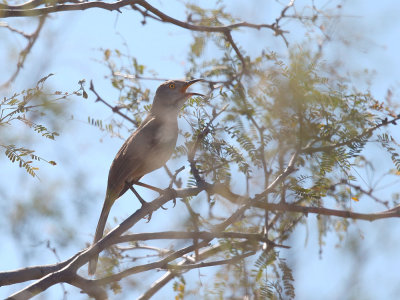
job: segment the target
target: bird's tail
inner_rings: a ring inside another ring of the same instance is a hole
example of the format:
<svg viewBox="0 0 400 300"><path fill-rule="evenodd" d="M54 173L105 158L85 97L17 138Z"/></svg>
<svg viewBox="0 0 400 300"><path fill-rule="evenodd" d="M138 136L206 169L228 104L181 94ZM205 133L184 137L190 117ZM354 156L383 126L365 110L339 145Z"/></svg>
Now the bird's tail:
<svg viewBox="0 0 400 300"><path fill-rule="evenodd" d="M93 242L93 245L103 237L104 230L108 216L114 201L107 193L107 195L105 199L101 213L97 226ZM94 275L96 271L98 259L99 254L95 256L89 261L88 270L89 275Z"/></svg>

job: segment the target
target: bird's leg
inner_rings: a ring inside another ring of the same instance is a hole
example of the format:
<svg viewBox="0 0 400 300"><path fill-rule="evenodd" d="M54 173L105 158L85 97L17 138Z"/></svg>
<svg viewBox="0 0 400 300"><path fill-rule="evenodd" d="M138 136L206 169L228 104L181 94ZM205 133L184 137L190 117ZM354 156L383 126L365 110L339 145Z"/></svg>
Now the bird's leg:
<svg viewBox="0 0 400 300"><path fill-rule="evenodd" d="M141 203L142 206L144 206L148 204L139 194L134 188L133 185L133 183L130 183L126 182L126 185L130 187L128 188L134 193L137 198ZM148 216L147 221L147 223L150 222L152 215L152 213L151 212Z"/></svg>
<svg viewBox="0 0 400 300"><path fill-rule="evenodd" d="M163 193L163 190L158 188L144 183L138 182L130 183L126 182L126 183L129 187L129 188L135 195L141 203L143 205L148 203L138 194L138 192L134 189L133 184L148 188L161 194ZM163 210L167 210L165 207L161 206L161 207ZM152 216L149 216L149 222L151 217ZM177 200L174 200L174 205L176 201Z"/></svg>
<svg viewBox="0 0 400 300"><path fill-rule="evenodd" d="M175 190L172 189L172 185L170 185L167 189L163 190L159 188L153 186L140 182L135 182L135 184L149 189L159 193L160 195L165 194L170 191L172 190L174 193L175 195ZM176 205L176 197L174 197L173 200L173 207L177 206ZM167 209L162 206L160 207L165 210Z"/></svg>
<svg viewBox="0 0 400 300"><path fill-rule="evenodd" d="M163 192L163 190L159 188L153 186L140 182L135 182L135 184L146 188L154 191L160 193L158 194L162 194Z"/></svg>
<svg viewBox="0 0 400 300"><path fill-rule="evenodd" d="M159 193L160 195L165 193L165 191L161 189L144 183L140 182L135 182L135 184L149 189ZM174 208L176 204L176 199L174 199ZM160 207L164 210L168 210L162 206Z"/></svg>
<svg viewBox="0 0 400 300"><path fill-rule="evenodd" d="M129 188L135 195L138 199L142 205L142 206L148 203L140 196L138 192L134 189L133 184L129 184L127 181L126 183L129 187Z"/></svg>

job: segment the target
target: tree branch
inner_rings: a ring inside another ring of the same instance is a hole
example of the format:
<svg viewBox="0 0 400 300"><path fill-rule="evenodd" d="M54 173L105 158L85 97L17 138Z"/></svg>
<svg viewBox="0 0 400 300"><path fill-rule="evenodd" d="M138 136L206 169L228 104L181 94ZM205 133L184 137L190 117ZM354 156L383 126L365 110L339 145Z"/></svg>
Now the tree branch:
<svg viewBox="0 0 400 300"><path fill-rule="evenodd" d="M224 26L212 26L198 25L181 21L169 16L143 0L122 0L110 3L99 1L95 1L67 4L57 4L40 8L35 8L46 3L42 0L34 0L21 5L14 6L4 4L0 5L0 18L17 17L42 16L52 13L64 11L86 10L92 8L99 8L111 11L120 11L121 7L129 6L140 13L145 17L151 16L147 12L152 13L160 19L155 19L162 22L174 24L179 27L187 29L192 31L221 33L224 34L227 40L231 45L242 64L243 73L246 73L247 67L245 59L233 39L231 33L232 30L242 27L253 28L259 30L263 28L267 28L273 30L275 34L282 36L287 46L288 44L284 36L285 31L281 30L279 26L279 20L284 17L285 12L291 5L287 6L282 12L280 18L277 19L275 23L271 25L267 24L254 24L247 22L240 22ZM139 8L139 6L143 7L145 11Z"/></svg>
<svg viewBox="0 0 400 300"><path fill-rule="evenodd" d="M257 252L253 251L252 251L247 253L233 257L233 258L222 260L210 262L202 262L197 264L183 265L174 265L168 264L164 269L172 270L177 271L190 270L194 269L207 267L214 266L229 264L232 264L242 260L247 257L254 255Z"/></svg>
<svg viewBox="0 0 400 300"><path fill-rule="evenodd" d="M121 12L120 9L121 7L132 5L138 2L137 0L122 0L110 3L99 1L94 1L78 3L70 4L57 4L50 6L40 8L24 9L18 9L5 7L5 8L0 9L0 18L17 17L25 17L40 16L58 12L67 11L71 11L84 10L94 8L99 8L111 11L116 11Z"/></svg>
<svg viewBox="0 0 400 300"><path fill-rule="evenodd" d="M255 234L235 232L216 232L200 231L196 232L178 231L165 231L163 232L146 233L130 234L124 235L118 238L115 242L121 243L125 242L142 241L160 239L195 239L193 238L202 239L227 238L232 238L254 240L264 240L263 236L259 234Z"/></svg>
<svg viewBox="0 0 400 300"><path fill-rule="evenodd" d="M54 272L58 271L63 268L71 262L83 252L83 250L74 255L69 259L65 261L55 264L41 266L37 266L29 267L12 271L0 272L0 286L10 285L14 284L28 281L41 278L46 275Z"/></svg>
<svg viewBox="0 0 400 300"><path fill-rule="evenodd" d="M79 255L63 268L44 277L12 295L11 298L20 299L26 299L27 295L35 295L44 291L51 286L58 283L65 282L70 283L76 275L76 271L83 265L87 263L90 258L97 254L102 250L110 246L116 242L113 241L143 218L158 209L167 202L175 198L177 196L169 189L165 194L157 198L153 201L144 205L98 242L87 249ZM184 195L190 191L186 191L181 195Z"/></svg>
<svg viewBox="0 0 400 300"><path fill-rule="evenodd" d="M275 204L273 203L265 203L261 201L253 201L252 206L260 208L264 208L273 211L296 212L303 213L307 215L310 213L321 215L330 216L335 216L345 218L363 220L370 221L374 221L379 219L392 218L400 218L400 206L391 209L376 213L359 213L350 211L330 209L321 207L310 207L290 204L282 203Z"/></svg>
<svg viewBox="0 0 400 300"><path fill-rule="evenodd" d="M231 45L242 64L242 71L244 74L248 73L247 65L245 59L241 53L238 47L234 41L231 34L231 31L226 31L224 33L227 40Z"/></svg>
<svg viewBox="0 0 400 300"><path fill-rule="evenodd" d="M134 267L106 278L92 281L95 284L100 285L110 283L121 279L132 274L156 268L162 268L170 262L194 250L206 246L215 237L219 234L227 236L231 234L233 238L241 236L233 233L217 233L223 231L230 225L244 217L244 212L250 207L256 207L275 211L296 212L307 214L309 213L355 219L373 221L378 219L400 217L400 206L378 213L364 214L347 211L330 209L319 207L307 207L283 203L276 204L272 203L267 203L259 200L259 195L252 198L248 198L242 197L231 192L226 186L206 184L201 187L174 190L167 190L164 194L148 204L144 205L128 218L110 232L94 245L65 262L63 262L52 267L53 269L48 268L47 271L56 270L55 272L49 273L38 281L25 288L11 296L11 298L18 299L25 299L37 294L58 283L65 282L75 285L82 281L74 281L76 278L76 271L92 257L104 249L127 238L121 237L122 234L147 215L153 212L169 201L177 197L183 197L194 196L205 190L211 193L216 193L235 203L243 203L237 211L219 225L215 226L213 232L214 236L207 238L207 234L199 232L194 234L203 235L205 238L195 246L193 245L174 252L162 260L148 264ZM24 270L14 271L13 277L23 276ZM157 283L157 288L166 283L164 280ZM86 291L90 293L97 290L93 287ZM31 279L38 278L31 275ZM275 181L283 176L284 172ZM167 276L164 278L171 278ZM269 188L274 184L272 183Z"/></svg>
<svg viewBox="0 0 400 300"><path fill-rule="evenodd" d="M31 0L19 5L9 5L2 3L0 3L0 10L5 9L29 9L43 5L47 4L45 0Z"/></svg>
<svg viewBox="0 0 400 300"><path fill-rule="evenodd" d="M46 20L46 16L41 16L39 20L39 22L36 29L32 34L28 34L24 33L23 32L13 28L9 27L8 25L4 26L4 27L8 28L14 32L16 32L21 35L25 37L28 41L27 45L25 47L22 51L20 51L18 59L17 67L15 71L7 81L0 86L0 88L3 87L7 87L13 82L20 72L24 65L26 58L30 52L37 40L41 31ZM0 11L0 18L1 16L1 9Z"/></svg>
<svg viewBox="0 0 400 300"><path fill-rule="evenodd" d="M139 11L145 18L149 11L158 17L159 17L160 21L173 24L182 28L194 31L205 32L218 32L224 34L238 28L243 27L258 29L267 28L273 30L277 36L287 32L280 29L278 25L260 24L254 24L247 22L240 22L224 26L213 26L197 25L181 21L167 15L150 4L146 1L142 0L121 0L109 3L101 1L92 1L69 4L57 4L50 6L39 8L27 8L30 7L37 7L47 2L40 0L34 0L21 5L15 6L4 4L0 4L0 18L17 17L22 17L39 16L58 12L67 11L84 10L94 8L99 8L111 11L116 11L121 12L120 9L126 6L130 6L135 10ZM146 10L145 12L139 9L138 6L142 7Z"/></svg>

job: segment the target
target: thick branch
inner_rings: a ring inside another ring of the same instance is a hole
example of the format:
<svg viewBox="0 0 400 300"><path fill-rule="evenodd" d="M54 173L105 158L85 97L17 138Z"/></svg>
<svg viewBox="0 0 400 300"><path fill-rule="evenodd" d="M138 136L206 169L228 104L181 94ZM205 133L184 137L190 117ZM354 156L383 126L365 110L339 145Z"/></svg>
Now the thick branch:
<svg viewBox="0 0 400 300"><path fill-rule="evenodd" d="M10 285L14 284L28 281L41 278L48 274L55 272L61 269L67 265L83 252L82 250L69 259L63 262L55 264L40 266L36 266L10 271L4 272L0 272L0 286Z"/></svg>
<svg viewBox="0 0 400 300"><path fill-rule="evenodd" d="M57 12L68 11L73 11L84 10L92 8L99 8L111 11L120 11L121 7L132 5L139 1L133 0L121 0L114 2L110 3L99 1L84 2L80 3L68 4L56 4L56 5L39 8L27 9L22 9L8 8L0 9L0 18L17 17L25 17L40 16Z"/></svg>
<svg viewBox="0 0 400 300"><path fill-rule="evenodd" d="M273 211L297 212L306 214L310 213L328 216L335 216L345 218L363 220L370 221L374 221L379 219L392 218L400 218L400 206L391 209L376 213L359 213L350 211L330 209L321 207L311 207L281 203L276 204L272 203L265 203L261 201L254 201L252 204L254 207L263 208Z"/></svg>
<svg viewBox="0 0 400 300"><path fill-rule="evenodd" d="M234 203L246 203L250 206L269 210L269 211L298 212L306 214L310 213L331 216L335 216L345 218L373 221L380 219L391 218L400 218L400 205L391 209L376 213L359 213L343 210L338 210L319 207L310 207L285 203L266 203L263 199L264 196L272 191L274 186L280 183L278 179L283 180L282 178L286 171L284 173L280 174L270 186L261 194L257 195L253 198L246 198L232 192L224 185L209 185L209 191L220 195Z"/></svg>

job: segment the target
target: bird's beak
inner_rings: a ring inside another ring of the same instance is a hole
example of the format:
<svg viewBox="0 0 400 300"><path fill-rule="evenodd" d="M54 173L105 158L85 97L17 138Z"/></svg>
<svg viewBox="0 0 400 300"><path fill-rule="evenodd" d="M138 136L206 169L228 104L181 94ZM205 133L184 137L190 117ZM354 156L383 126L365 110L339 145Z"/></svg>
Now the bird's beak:
<svg viewBox="0 0 400 300"><path fill-rule="evenodd" d="M186 81L181 91L186 94L184 95L188 97L195 96L204 96L203 94L197 93L186 93L186 90L193 84L200 81L204 81L204 79L193 79L195 80Z"/></svg>

